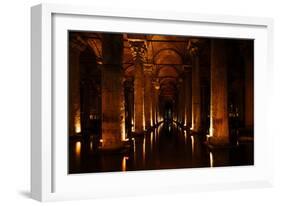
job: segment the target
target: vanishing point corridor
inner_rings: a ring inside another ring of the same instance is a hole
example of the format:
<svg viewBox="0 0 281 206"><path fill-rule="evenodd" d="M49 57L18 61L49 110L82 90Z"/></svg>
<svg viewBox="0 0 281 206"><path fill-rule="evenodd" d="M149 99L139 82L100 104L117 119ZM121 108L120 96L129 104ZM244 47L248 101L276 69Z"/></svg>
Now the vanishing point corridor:
<svg viewBox="0 0 281 206"><path fill-rule="evenodd" d="M233 39L198 37L145 34L68 31L68 38L68 169L68 174L81 173L149 170L230 166L254 165L254 41L250 39Z"/></svg>

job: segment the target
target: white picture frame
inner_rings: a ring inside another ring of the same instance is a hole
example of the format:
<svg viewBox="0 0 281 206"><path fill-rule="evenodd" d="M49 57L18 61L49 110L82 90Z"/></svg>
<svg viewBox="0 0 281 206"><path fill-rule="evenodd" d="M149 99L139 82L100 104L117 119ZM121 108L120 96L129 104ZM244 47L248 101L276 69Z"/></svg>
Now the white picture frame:
<svg viewBox="0 0 281 206"><path fill-rule="evenodd" d="M250 187L262 187L273 186L273 135L269 132L270 126L267 115L267 109L271 106L270 95L273 64L273 20L268 18L209 15L182 13L165 13L149 11L127 10L115 10L111 8L94 8L90 7L50 4L41 4L31 8L31 48L32 52L31 69L32 84L31 89L32 98L31 103L32 112L31 119L31 198L42 201L77 199L142 194L177 192L221 190ZM255 39L255 56L254 60L255 66L254 86L255 96L255 152L254 156L255 162L254 166L194 169L185 169L133 172L124 173L120 172L110 173L67 175L66 146L67 138L65 134L67 122L65 117L59 108L65 107L66 96L67 71L66 32L69 30L106 31L171 34L179 34L199 36L235 38L250 38ZM165 30L169 26L169 31ZM266 137L266 142L262 139Z"/></svg>

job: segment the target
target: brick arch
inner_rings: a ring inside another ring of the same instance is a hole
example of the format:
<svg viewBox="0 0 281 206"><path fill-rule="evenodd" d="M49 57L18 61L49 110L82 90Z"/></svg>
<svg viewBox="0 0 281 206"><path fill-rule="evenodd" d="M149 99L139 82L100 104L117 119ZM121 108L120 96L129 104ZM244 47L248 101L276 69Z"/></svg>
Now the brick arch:
<svg viewBox="0 0 281 206"><path fill-rule="evenodd" d="M158 64L181 64L183 63L183 59L180 53L174 48L162 48L164 49L160 49L157 53L155 53L153 58L155 63Z"/></svg>

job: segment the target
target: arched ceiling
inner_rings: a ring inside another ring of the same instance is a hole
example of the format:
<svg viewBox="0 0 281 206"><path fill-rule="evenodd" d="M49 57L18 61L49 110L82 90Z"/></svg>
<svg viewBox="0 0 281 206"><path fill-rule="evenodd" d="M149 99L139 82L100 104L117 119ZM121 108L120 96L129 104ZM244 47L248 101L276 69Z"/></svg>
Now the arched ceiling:
<svg viewBox="0 0 281 206"><path fill-rule="evenodd" d="M188 49L189 46L194 44L198 45L202 42L200 38L192 38L181 36L157 35L129 34L123 34L123 67L125 71L125 76L130 77L134 77L134 58L132 53L130 41L141 41L145 44L146 50L144 59L146 64L151 64L153 69L152 73L154 81L158 81L160 85L160 94L167 96L173 97L175 94L176 87L179 78L182 74L182 67L187 65L190 66L191 64L191 58ZM101 56L102 52L102 33L86 32L81 32L77 38L83 43L90 47L95 54L98 61L102 62L103 57ZM207 65L210 62L206 62Z"/></svg>
<svg viewBox="0 0 281 206"><path fill-rule="evenodd" d="M177 78L179 75L179 73L176 68L175 68L171 66L162 66L158 71L158 73L156 73L157 77L161 78L168 77Z"/></svg>
<svg viewBox="0 0 281 206"><path fill-rule="evenodd" d="M168 48L162 49L156 52L153 57L153 62L154 60L155 64L163 65L168 64L172 64L178 65L176 64L181 64L183 63L182 58L175 48L170 47L166 47Z"/></svg>

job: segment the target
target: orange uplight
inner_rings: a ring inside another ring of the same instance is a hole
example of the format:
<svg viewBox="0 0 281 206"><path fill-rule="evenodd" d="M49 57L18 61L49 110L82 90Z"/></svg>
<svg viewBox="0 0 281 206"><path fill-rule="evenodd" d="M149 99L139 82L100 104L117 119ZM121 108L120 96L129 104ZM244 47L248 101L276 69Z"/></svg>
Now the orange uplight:
<svg viewBox="0 0 281 206"><path fill-rule="evenodd" d="M92 152L93 148L93 141L91 141L90 144L90 149Z"/></svg>
<svg viewBox="0 0 281 206"><path fill-rule="evenodd" d="M77 119L75 122L75 131L76 133L80 133L81 132L81 128L80 119Z"/></svg>
<svg viewBox="0 0 281 206"><path fill-rule="evenodd" d="M75 145L75 153L77 157L80 156L81 152L81 142L79 141L77 141Z"/></svg>
<svg viewBox="0 0 281 206"><path fill-rule="evenodd" d="M126 171L126 166L127 168L126 164L127 166L126 162L129 158L126 156L124 156L122 160L122 171Z"/></svg>
<svg viewBox="0 0 281 206"><path fill-rule="evenodd" d="M125 121L122 121L121 124L121 139L122 141L126 141L126 135L125 132L126 134L125 127Z"/></svg>
<svg viewBox="0 0 281 206"><path fill-rule="evenodd" d="M194 136L191 136L191 140L192 152L192 157L194 154Z"/></svg>

